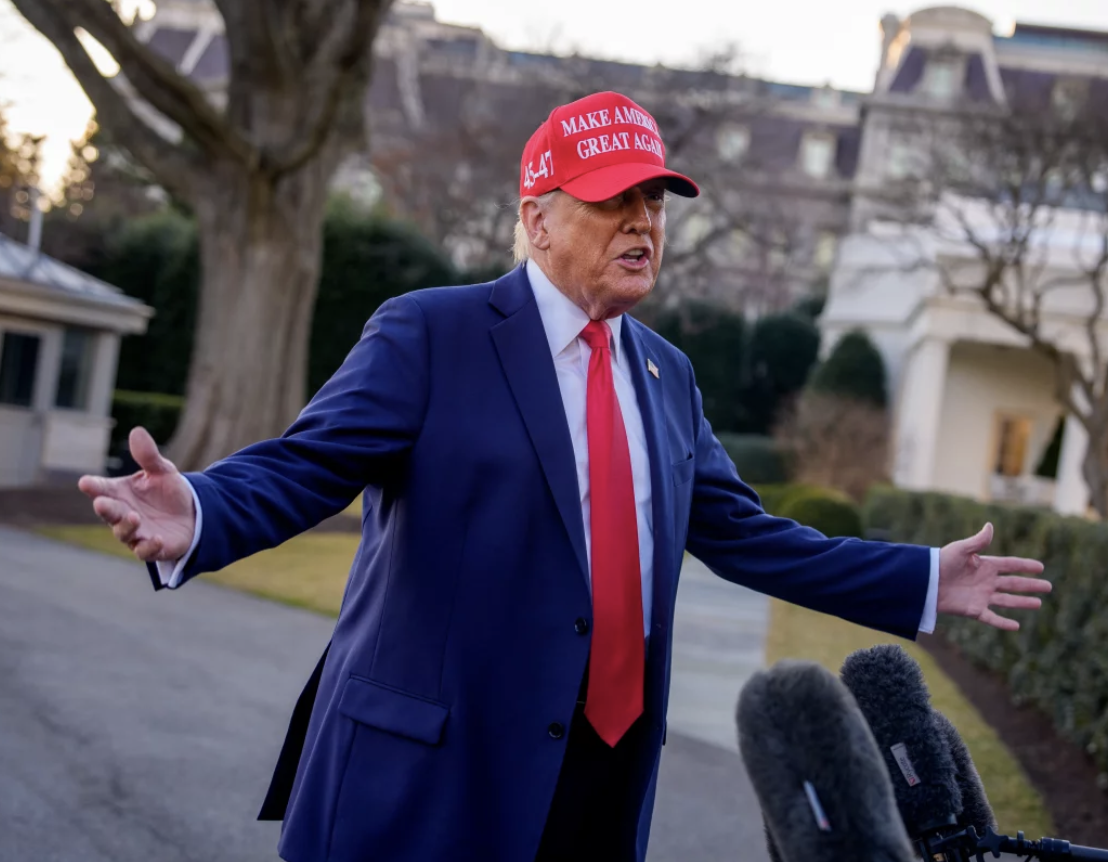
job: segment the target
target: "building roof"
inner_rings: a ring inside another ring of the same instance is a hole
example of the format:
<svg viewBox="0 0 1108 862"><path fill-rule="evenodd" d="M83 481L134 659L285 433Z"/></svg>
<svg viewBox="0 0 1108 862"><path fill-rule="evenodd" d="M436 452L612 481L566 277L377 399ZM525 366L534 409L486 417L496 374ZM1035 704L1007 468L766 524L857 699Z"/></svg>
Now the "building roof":
<svg viewBox="0 0 1108 862"><path fill-rule="evenodd" d="M131 313L140 312L146 308L142 302L126 295L116 287L67 265L0 233L0 280L15 281L56 292L73 298L104 305L114 306Z"/></svg>

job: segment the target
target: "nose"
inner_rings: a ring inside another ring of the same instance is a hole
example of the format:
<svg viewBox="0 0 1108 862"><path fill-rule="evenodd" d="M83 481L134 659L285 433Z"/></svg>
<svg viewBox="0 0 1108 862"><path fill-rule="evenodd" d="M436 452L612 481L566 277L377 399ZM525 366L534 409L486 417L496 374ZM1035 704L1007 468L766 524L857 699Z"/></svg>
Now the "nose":
<svg viewBox="0 0 1108 862"><path fill-rule="evenodd" d="M642 234L650 233L652 224L651 216L645 196L639 188L631 188L625 196L625 223L627 231Z"/></svg>

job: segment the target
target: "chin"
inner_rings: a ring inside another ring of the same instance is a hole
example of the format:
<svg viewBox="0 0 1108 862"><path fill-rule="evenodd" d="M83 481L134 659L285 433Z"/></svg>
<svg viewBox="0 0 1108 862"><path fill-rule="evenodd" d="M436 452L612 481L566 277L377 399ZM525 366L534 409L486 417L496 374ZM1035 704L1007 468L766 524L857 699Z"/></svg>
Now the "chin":
<svg viewBox="0 0 1108 862"><path fill-rule="evenodd" d="M625 302L633 305L647 296L652 290L655 280L655 274L648 270L638 273L621 273L619 277L613 280L610 292L612 299L621 303Z"/></svg>

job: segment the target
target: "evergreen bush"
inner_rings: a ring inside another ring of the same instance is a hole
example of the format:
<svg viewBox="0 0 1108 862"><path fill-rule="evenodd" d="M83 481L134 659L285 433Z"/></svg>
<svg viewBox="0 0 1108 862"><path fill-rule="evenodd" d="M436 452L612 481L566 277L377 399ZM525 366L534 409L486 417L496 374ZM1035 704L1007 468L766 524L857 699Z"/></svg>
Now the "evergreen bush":
<svg viewBox="0 0 1108 862"><path fill-rule="evenodd" d="M716 436L734 464L741 479L748 484L776 484L785 482L788 478L786 462L772 438L761 435L720 432Z"/></svg>
<svg viewBox="0 0 1108 862"><path fill-rule="evenodd" d="M815 392L854 399L880 407L885 407L887 402L885 366L882 357L868 336L859 329L845 334L832 350L826 361L819 365L813 372L810 387Z"/></svg>
<svg viewBox="0 0 1108 862"><path fill-rule="evenodd" d="M794 491L778 503L779 515L815 529L829 537L846 537L861 538L863 534L863 525L859 507L840 493L827 489L806 488Z"/></svg>

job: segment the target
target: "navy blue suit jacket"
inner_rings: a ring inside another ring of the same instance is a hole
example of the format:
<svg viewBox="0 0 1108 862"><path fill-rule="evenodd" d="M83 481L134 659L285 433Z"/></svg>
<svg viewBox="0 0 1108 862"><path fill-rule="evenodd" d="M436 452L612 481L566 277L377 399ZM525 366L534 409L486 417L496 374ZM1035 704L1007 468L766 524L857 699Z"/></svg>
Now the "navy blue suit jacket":
<svg viewBox="0 0 1108 862"><path fill-rule="evenodd" d="M422 862L451 859L530 862L536 853L568 739L550 734L551 724L570 725L591 642L575 621L591 617L585 545L572 445L548 344L525 270L519 267L494 283L418 291L383 304L344 363L283 436L254 445L189 476L204 509L203 532L184 576L215 570L294 536L347 506L361 491L364 501L364 527L327 657L301 705L307 735L293 747L294 774L279 851L290 862ZM674 608L682 556L686 549L722 577L780 598L903 637L915 638L924 605L931 561L928 548L838 539L764 513L755 494L741 480L705 419L689 359L657 335L629 317L621 329L649 445L654 531L654 583L645 686L650 745L639 771L639 860L644 859L666 717ZM660 369L657 379L646 371L648 358Z"/></svg>

